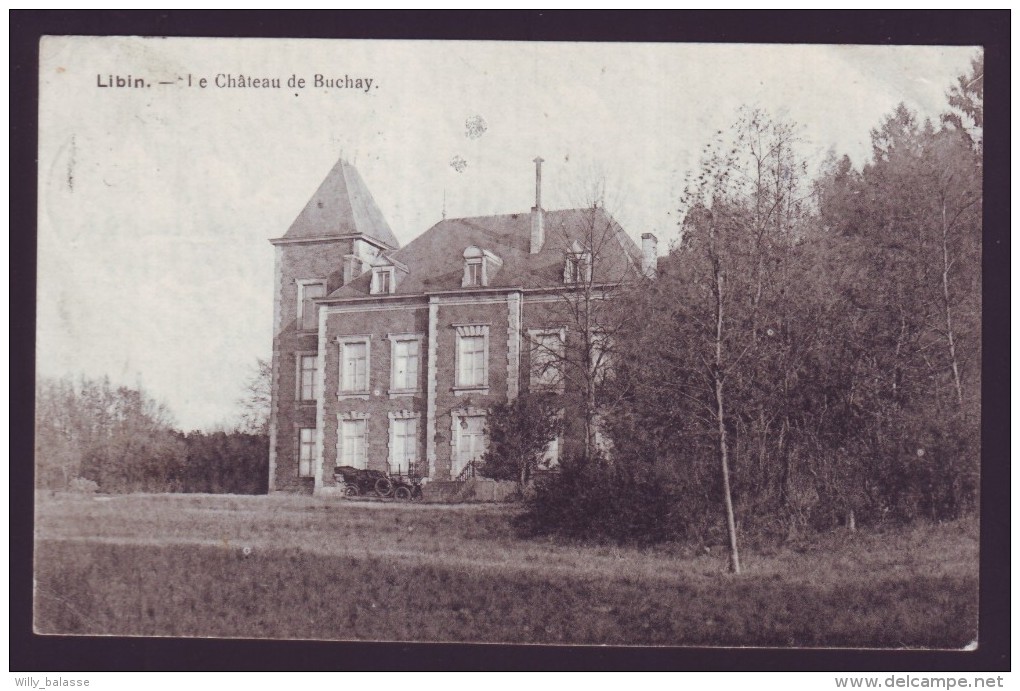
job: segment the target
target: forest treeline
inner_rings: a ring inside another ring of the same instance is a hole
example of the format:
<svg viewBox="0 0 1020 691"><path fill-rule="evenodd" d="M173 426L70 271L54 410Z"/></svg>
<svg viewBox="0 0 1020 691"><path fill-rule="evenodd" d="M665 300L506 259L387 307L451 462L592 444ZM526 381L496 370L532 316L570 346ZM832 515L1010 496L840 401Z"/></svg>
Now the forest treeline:
<svg viewBox="0 0 1020 691"><path fill-rule="evenodd" d="M186 433L176 430L168 409L138 389L112 385L108 379L40 379L36 394L36 487L43 489L113 492L193 492L265 494L268 486L268 438L262 425L243 425L231 430Z"/></svg>
<svg viewBox="0 0 1020 691"><path fill-rule="evenodd" d="M871 159L860 166L832 152L819 175L809 177L797 125L749 108L703 149L701 167L689 176L681 204L682 238L660 262L657 279L622 288L614 305L623 320L643 325L614 333L611 372L596 405L612 445L605 457L565 459L561 471L539 484L525 521L534 531L563 533L576 537L650 541L677 538L729 542L737 571L737 534L788 535L802 529L955 518L977 506L980 447L983 64L979 57L949 90L945 115L936 122L922 121L902 104L871 132Z"/></svg>

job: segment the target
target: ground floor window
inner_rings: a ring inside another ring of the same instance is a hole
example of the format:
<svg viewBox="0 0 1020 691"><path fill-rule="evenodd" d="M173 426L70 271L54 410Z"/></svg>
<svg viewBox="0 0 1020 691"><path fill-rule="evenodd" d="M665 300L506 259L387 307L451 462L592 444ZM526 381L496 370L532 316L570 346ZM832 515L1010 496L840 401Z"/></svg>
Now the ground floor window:
<svg viewBox="0 0 1020 691"><path fill-rule="evenodd" d="M559 438L558 437L550 441L546 448L542 461L542 467L549 468L556 467L559 462Z"/></svg>
<svg viewBox="0 0 1020 691"><path fill-rule="evenodd" d="M317 428L299 428L299 475L302 477L310 477L314 475L314 461L316 452Z"/></svg>
<svg viewBox="0 0 1020 691"><path fill-rule="evenodd" d="M468 469L471 463L480 460L485 451L485 415L458 415L454 414L454 449L451 472L452 477L457 478Z"/></svg>
<svg viewBox="0 0 1020 691"><path fill-rule="evenodd" d="M342 420L340 425L341 447L341 464L358 468L367 468L367 450L366 437L367 419L355 419L353 420Z"/></svg>
<svg viewBox="0 0 1020 691"><path fill-rule="evenodd" d="M418 449L417 438L417 419L412 417L406 418L396 418L392 420L392 447L390 472L408 475L411 465L416 462Z"/></svg>

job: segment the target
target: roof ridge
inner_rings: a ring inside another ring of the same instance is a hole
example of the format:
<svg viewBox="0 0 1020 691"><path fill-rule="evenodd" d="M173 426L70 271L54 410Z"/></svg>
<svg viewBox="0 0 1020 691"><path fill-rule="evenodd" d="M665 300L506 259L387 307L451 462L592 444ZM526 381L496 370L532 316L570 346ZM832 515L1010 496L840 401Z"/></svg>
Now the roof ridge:
<svg viewBox="0 0 1020 691"><path fill-rule="evenodd" d="M488 218L511 217L515 217L532 213L531 209L523 211L498 213L496 214L485 214L470 216L444 218L435 223L433 227L444 222L461 221ZM592 207L566 207L555 209L543 209L544 214L578 211L585 211L592 210ZM595 209L604 211L603 207L595 207Z"/></svg>

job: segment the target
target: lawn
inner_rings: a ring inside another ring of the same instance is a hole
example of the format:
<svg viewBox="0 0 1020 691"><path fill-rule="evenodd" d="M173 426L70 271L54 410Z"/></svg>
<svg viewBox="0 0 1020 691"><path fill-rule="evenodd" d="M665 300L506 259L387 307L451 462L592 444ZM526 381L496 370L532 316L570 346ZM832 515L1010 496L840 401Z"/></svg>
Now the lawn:
<svg viewBox="0 0 1020 691"><path fill-rule="evenodd" d="M435 505L357 502L292 496L137 495L99 498L40 494L37 499L35 627L39 633L413 641L468 641L561 644L894 647L962 648L976 638L978 541L976 521L919 526L880 533L831 533L781 547L742 554L745 573L729 576L723 551L704 552L673 545L645 549L575 545L517 538L508 524L514 507L498 505Z"/></svg>

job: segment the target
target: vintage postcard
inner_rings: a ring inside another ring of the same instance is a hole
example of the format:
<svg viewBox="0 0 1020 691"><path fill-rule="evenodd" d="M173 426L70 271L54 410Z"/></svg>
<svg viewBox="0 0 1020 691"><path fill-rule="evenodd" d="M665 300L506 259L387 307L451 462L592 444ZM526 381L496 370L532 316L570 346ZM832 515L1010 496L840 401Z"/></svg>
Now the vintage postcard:
<svg viewBox="0 0 1020 691"><path fill-rule="evenodd" d="M983 53L981 47L339 40L47 36L41 40L39 65L38 276L34 625L38 634L568 645L964 649L977 646L981 392Z"/></svg>

